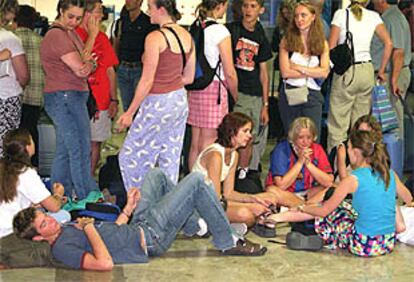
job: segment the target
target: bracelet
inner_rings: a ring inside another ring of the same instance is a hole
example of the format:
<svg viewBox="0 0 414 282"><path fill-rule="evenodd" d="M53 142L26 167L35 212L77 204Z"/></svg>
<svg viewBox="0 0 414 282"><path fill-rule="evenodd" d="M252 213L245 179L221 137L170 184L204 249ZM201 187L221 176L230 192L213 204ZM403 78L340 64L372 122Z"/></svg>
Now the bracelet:
<svg viewBox="0 0 414 282"><path fill-rule="evenodd" d="M129 215L123 210L120 212L123 214L128 218L130 218L131 215Z"/></svg>
<svg viewBox="0 0 414 282"><path fill-rule="evenodd" d="M269 102L268 101L264 101L266 102L263 102L263 107L268 107L269 106Z"/></svg>
<svg viewBox="0 0 414 282"><path fill-rule="evenodd" d="M119 99L115 99L111 98L110 101L111 102L119 103Z"/></svg>

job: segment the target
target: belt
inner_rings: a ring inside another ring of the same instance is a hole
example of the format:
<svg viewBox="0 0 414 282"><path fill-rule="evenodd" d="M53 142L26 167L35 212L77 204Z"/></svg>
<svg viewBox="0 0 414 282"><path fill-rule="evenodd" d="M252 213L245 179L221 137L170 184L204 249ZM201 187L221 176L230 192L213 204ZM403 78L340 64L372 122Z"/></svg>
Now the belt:
<svg viewBox="0 0 414 282"><path fill-rule="evenodd" d="M121 61L121 63L120 64L128 68L135 68L141 66L141 62L135 62Z"/></svg>
<svg viewBox="0 0 414 282"><path fill-rule="evenodd" d="M364 61L354 62L354 65L367 63L371 63L371 60L367 60L369 61Z"/></svg>

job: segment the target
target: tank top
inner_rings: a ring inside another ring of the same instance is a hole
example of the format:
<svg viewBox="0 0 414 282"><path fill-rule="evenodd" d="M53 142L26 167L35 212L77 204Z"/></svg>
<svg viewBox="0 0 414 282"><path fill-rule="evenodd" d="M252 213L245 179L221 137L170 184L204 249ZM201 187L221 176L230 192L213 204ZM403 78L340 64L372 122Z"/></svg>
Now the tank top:
<svg viewBox="0 0 414 282"><path fill-rule="evenodd" d="M159 54L159 60L155 74L152 88L150 91L151 94L159 94L168 93L180 89L184 87L182 80L183 65L181 52L179 53L174 53L171 49L170 43L169 42L163 31L159 30L165 38L167 44L167 48ZM190 52L184 53L187 61L192 51L193 46L191 46Z"/></svg>
<svg viewBox="0 0 414 282"><path fill-rule="evenodd" d="M202 167L201 160L202 160L204 156L211 152L218 152L221 154L222 158L222 169L220 177L220 181L222 182L226 179L233 164L235 159L235 151L231 153L230 163L228 166L225 162L225 147L217 143L213 143L203 150L198 157L194 165L193 164L192 172L199 172L203 174L204 176L208 176L208 174L207 170L203 165Z"/></svg>

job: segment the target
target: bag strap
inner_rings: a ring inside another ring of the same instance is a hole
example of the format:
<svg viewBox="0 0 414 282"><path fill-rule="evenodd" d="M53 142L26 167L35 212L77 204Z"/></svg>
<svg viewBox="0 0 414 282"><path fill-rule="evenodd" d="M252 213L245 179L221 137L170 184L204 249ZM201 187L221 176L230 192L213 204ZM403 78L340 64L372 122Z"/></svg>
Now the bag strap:
<svg viewBox="0 0 414 282"><path fill-rule="evenodd" d="M355 73L355 63L353 37L353 36L349 29L349 12L348 8L345 9L346 13L346 28L345 43L349 46L351 53L352 72L352 76L350 81L346 85L346 87L350 86L350 85L353 81ZM345 85L345 77L343 77L343 82Z"/></svg>
<svg viewBox="0 0 414 282"><path fill-rule="evenodd" d="M181 51L182 56L183 72L186 65L187 61L185 54L184 48L182 43L181 40L176 32L173 28L169 27L164 27L167 29L172 33L177 40L179 47ZM168 44L168 41L167 42Z"/></svg>

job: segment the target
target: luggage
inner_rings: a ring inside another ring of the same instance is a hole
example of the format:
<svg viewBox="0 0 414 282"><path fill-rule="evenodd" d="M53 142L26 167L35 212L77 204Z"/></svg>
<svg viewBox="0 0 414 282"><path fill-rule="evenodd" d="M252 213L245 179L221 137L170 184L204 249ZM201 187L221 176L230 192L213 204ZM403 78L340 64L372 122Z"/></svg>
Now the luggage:
<svg viewBox="0 0 414 282"><path fill-rule="evenodd" d="M397 132L392 131L394 132L384 133L383 137L383 141L386 146L390 159L391 164L390 166L398 175L400 179L402 179L403 173L404 156L403 153L403 143Z"/></svg>
<svg viewBox="0 0 414 282"><path fill-rule="evenodd" d="M109 190L110 194L116 196L116 205L122 209L125 205L127 200L127 196L119 166L118 155L107 156L106 162L99 171L98 182L99 187L101 191L106 188Z"/></svg>
<svg viewBox="0 0 414 282"><path fill-rule="evenodd" d="M39 166L38 171L39 175L44 176L50 176L51 172L51 169L56 149L56 142L55 129L53 124L38 124L37 129L38 127L39 139L39 145L38 143L39 151L38 153L39 157Z"/></svg>

